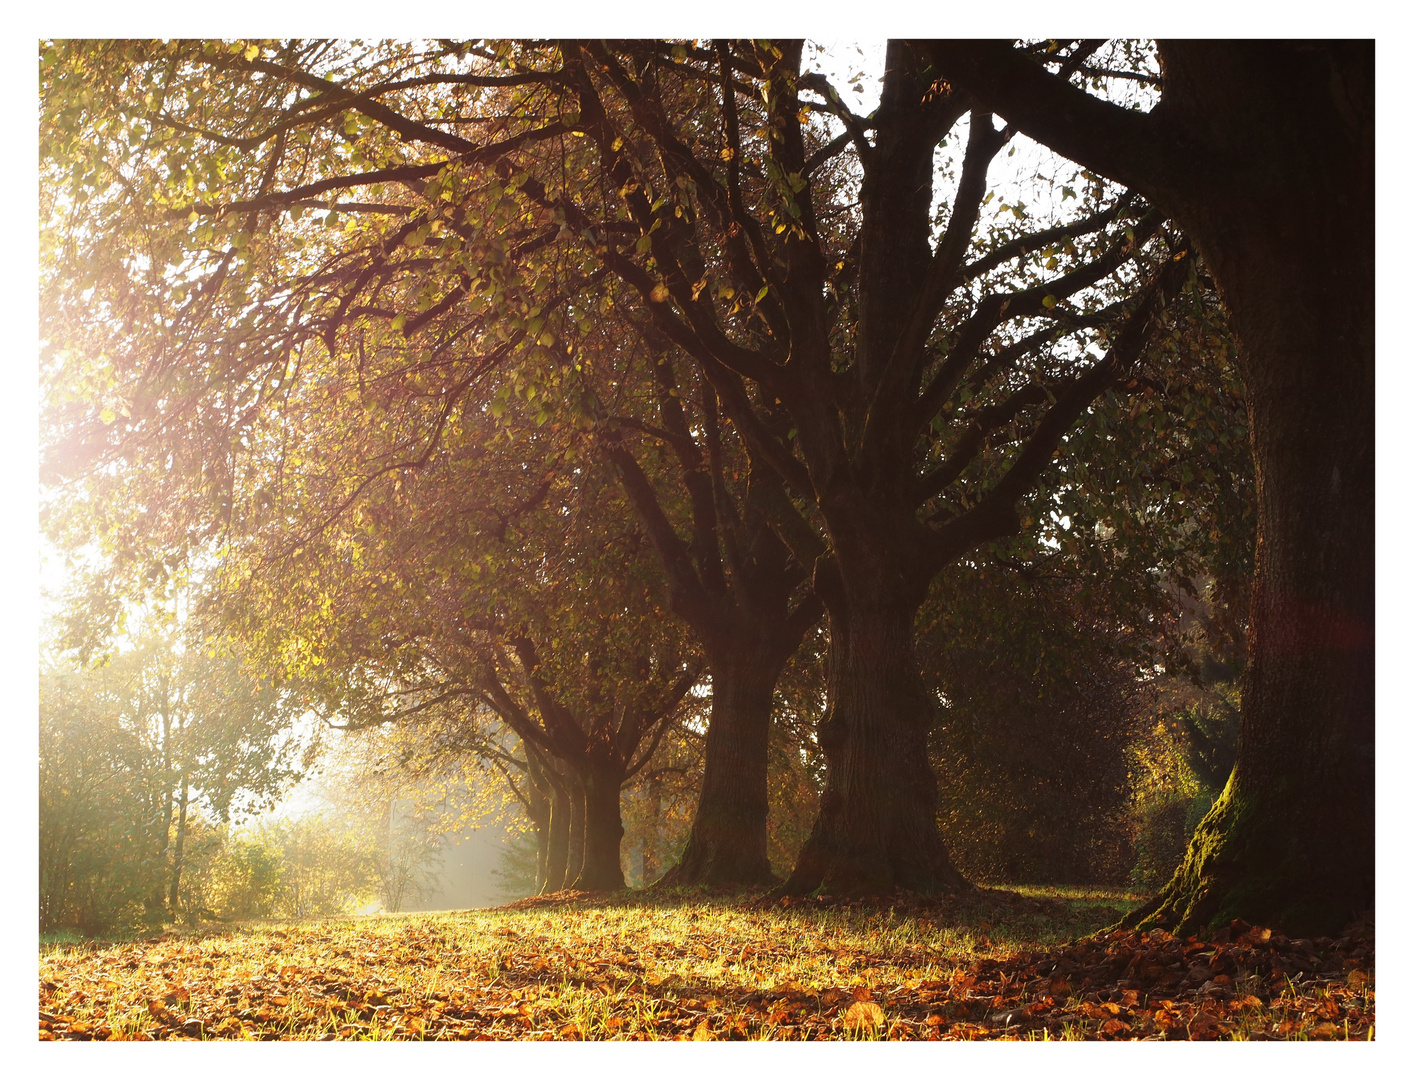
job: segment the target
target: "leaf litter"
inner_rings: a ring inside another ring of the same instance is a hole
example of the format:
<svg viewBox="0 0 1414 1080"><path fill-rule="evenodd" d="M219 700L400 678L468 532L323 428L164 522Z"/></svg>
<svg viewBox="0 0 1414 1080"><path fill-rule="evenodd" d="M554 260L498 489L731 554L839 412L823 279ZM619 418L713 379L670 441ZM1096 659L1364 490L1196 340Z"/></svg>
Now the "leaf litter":
<svg viewBox="0 0 1414 1080"><path fill-rule="evenodd" d="M1295 939L1238 921L1206 937L1177 938L1165 931L1099 931L1069 942L1055 939L1081 919L1113 911L980 888L971 896L863 901L820 899L774 902L705 895L629 897L568 892L525 900L499 909L213 929L140 941L58 948L39 957L39 1039L44 1040L334 1040L816 1039L1361 1040L1374 1038L1374 928L1357 926L1338 938Z"/></svg>

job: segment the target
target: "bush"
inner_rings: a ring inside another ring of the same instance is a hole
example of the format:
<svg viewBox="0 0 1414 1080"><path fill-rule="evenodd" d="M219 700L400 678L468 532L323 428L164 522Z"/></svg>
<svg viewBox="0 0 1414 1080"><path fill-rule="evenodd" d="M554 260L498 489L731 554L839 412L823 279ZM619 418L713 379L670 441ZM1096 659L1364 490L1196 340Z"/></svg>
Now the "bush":
<svg viewBox="0 0 1414 1080"><path fill-rule="evenodd" d="M210 901L210 909L223 919L239 919L270 916L276 913L277 897L283 885L284 869L280 850L269 838L258 834L229 837L221 847L210 872L209 885L206 894Z"/></svg>

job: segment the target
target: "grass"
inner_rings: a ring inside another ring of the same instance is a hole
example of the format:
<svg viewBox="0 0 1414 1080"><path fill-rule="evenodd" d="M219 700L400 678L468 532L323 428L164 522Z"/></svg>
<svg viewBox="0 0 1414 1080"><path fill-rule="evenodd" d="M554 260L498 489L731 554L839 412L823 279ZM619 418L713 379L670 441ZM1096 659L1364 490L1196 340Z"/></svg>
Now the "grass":
<svg viewBox="0 0 1414 1080"><path fill-rule="evenodd" d="M95 943L50 942L40 956L40 1037L142 1039L549 1039L1090 1038L1117 1033L1109 1007L1072 995L1049 1006L1058 1019L1040 1029L1023 1027L1046 994L1020 996L1024 953L1054 949L1111 921L1138 898L1119 893L1022 888L947 902L878 906L805 902L767 907L691 893L566 900L489 910L364 917L285 925L245 925L171 934L141 942ZM1259 1020L1264 1032L1283 1021L1267 1008ZM1235 1025L1224 1034L1245 1037Z"/></svg>

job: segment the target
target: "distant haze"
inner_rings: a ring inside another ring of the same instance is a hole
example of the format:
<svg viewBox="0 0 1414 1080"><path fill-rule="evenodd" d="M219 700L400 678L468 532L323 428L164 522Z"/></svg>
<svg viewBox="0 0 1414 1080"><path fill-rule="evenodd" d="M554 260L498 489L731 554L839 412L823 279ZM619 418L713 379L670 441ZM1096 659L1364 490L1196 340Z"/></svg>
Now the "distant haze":
<svg viewBox="0 0 1414 1080"><path fill-rule="evenodd" d="M403 906L406 911L455 910L471 908L497 906L513 899L503 894L501 881L491 873L499 867L500 856L510 841L503 827L493 826L469 831L461 836L450 836L445 839L442 850L444 858L437 890L422 900L410 900Z"/></svg>

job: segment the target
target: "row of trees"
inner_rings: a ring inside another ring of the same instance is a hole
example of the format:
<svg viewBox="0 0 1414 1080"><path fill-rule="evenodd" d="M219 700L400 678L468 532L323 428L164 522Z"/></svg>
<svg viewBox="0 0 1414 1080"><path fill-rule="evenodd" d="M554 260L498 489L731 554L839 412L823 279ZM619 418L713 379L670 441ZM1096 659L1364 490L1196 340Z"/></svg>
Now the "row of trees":
<svg viewBox="0 0 1414 1080"><path fill-rule="evenodd" d="M787 892L955 888L963 882L939 830L935 759L959 761L963 721L1026 741L1025 708L1003 703L1030 649L1039 679L1051 627L1074 639L1051 656L1087 672L1051 727L1078 732L1122 708L1136 677L1176 662L1183 595L1229 604L1247 570L1248 412L1262 477L1290 474L1266 382L1253 391L1254 302L1228 345L1206 265L1232 290L1222 231L1140 170L1121 181L1047 158L1029 188L988 183L989 169L1019 129L993 123L1015 105L996 85L1085 96L1098 120L1125 127L1227 107L1193 90L1195 54L1087 41L988 48L891 42L877 110L856 116L796 42L530 43L154 42L46 44L43 52L44 320L56 534L103 549L107 579L131 594L209 564L209 616L346 725L397 724L502 771L538 828L541 886L619 887L622 786L702 738L695 818L671 882L759 886L769 882L773 715L783 716L782 677L806 641L824 672L786 758L820 784L816 820L782 888ZM1361 904L1320 869L1320 884L1286 878L1242 914L1328 920ZM1332 483L1342 515L1372 512L1372 425L1349 424ZM1191 866L1151 915L1191 922L1225 911L1223 893ZM1331 558L1295 569L1294 596L1360 562L1359 529L1319 540ZM1256 513L1268 551L1279 520L1269 480ZM1338 731L1310 695L1301 720L1340 742ZM1163 97L1147 114L1124 88L1162 83ZM1205 824L1209 847L1233 809L1231 788ZM1272 768L1269 726L1241 744ZM1164 214L1201 233L1205 264ZM988 765L994 778L1026 772L1014 755ZM1285 670L1253 651L1261 687ZM1358 81L1360 50L1330 60ZM1345 638L1302 645L1352 656ZM1073 78L1134 109L1083 95Z"/></svg>

